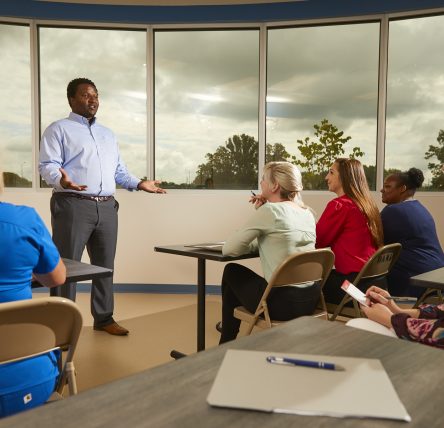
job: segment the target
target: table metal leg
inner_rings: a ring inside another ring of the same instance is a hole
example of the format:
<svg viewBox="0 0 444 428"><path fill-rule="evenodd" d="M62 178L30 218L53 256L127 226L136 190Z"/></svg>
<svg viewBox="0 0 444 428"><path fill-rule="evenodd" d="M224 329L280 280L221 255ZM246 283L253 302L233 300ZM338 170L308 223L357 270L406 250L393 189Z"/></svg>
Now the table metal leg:
<svg viewBox="0 0 444 428"><path fill-rule="evenodd" d="M197 350L200 351L205 349L205 298L206 276L206 272L205 259L198 258L198 267L197 290Z"/></svg>
<svg viewBox="0 0 444 428"><path fill-rule="evenodd" d="M170 355L173 359L177 360L181 358L186 357L187 355L181 352L176 350L172 350L170 353Z"/></svg>
<svg viewBox="0 0 444 428"><path fill-rule="evenodd" d="M204 259L198 258L197 292L197 351L205 350L205 305L206 271L206 260ZM172 350L169 355L176 360L187 355L177 350Z"/></svg>

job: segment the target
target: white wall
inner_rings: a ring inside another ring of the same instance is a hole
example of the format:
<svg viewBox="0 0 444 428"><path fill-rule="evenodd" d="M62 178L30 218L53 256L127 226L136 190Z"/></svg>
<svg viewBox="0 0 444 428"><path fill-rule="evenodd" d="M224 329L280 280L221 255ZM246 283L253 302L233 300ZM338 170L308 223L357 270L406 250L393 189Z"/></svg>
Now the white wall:
<svg viewBox="0 0 444 428"><path fill-rule="evenodd" d="M196 259L167 254L155 253L153 247L157 245L169 245L217 240L222 240L234 230L242 225L245 219L250 215L252 208L248 201L249 191L212 191L204 192L170 191L166 196L119 190L116 195L120 204L119 219L119 234L114 279L115 283L166 284L196 284L197 264ZM50 229L49 199L51 194L49 190L17 190L7 189L1 197L2 201L33 206L42 217ZM441 243L444 243L444 216L442 215L444 195L423 193L415 195L431 212L434 217ZM325 205L334 195L327 192L305 192L304 201L320 215ZM207 264L207 284L219 284L224 264L210 261ZM242 263L260 272L258 260L249 260ZM381 208L379 191L372 194Z"/></svg>

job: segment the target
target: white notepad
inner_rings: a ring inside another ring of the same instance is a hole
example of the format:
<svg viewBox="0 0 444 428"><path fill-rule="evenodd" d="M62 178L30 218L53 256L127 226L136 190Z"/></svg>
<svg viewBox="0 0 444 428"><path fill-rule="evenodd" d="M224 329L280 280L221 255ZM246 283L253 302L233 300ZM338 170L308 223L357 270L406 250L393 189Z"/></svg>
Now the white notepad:
<svg viewBox="0 0 444 428"><path fill-rule="evenodd" d="M347 280L345 280L341 286L342 291L343 290L362 305L367 307L369 306L367 302L367 296L359 289L353 284Z"/></svg>
<svg viewBox="0 0 444 428"><path fill-rule="evenodd" d="M205 243L193 244L185 245L185 247L189 247L193 248L206 250L218 252L222 252L223 244L224 246L225 241L220 241L218 242Z"/></svg>
<svg viewBox="0 0 444 428"><path fill-rule="evenodd" d="M299 354L285 354L270 352L228 350L222 363L207 399L208 403L213 406L264 411L268 412L339 417L380 418L407 421L411 420L380 361L376 359L370 359ZM345 371L338 371L296 366L271 364L266 361L266 357L270 355L335 363L344 367Z"/></svg>

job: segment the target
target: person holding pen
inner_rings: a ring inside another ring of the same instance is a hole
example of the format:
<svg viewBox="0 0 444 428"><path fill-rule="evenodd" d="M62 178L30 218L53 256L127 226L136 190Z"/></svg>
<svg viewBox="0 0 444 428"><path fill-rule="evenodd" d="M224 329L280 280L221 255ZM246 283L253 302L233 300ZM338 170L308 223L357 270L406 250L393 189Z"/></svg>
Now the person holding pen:
<svg viewBox="0 0 444 428"><path fill-rule="evenodd" d="M369 302L368 307L361 305L361 309L365 314L369 320L373 321L395 331L396 335L400 338L421 343L440 348L444 348L444 304L438 305L422 305L416 309L401 309L395 302L396 299L390 296L389 292L376 286L371 286L366 292Z"/></svg>
<svg viewBox="0 0 444 428"><path fill-rule="evenodd" d="M234 256L259 251L264 277L242 265L231 262L225 266L222 279L222 322L220 343L236 339L241 321L233 317L233 309L238 306L243 306L254 313L273 272L284 259L295 252L313 250L315 243L315 220L311 210L301 200L302 178L299 169L289 162L271 162L265 165L263 177L261 181L261 194L253 195L250 199L256 210L244 226L227 239L223 248L223 255ZM272 290L267 302L271 318L283 321L314 313L319 300L321 291L319 283L301 286L297 285L277 288Z"/></svg>

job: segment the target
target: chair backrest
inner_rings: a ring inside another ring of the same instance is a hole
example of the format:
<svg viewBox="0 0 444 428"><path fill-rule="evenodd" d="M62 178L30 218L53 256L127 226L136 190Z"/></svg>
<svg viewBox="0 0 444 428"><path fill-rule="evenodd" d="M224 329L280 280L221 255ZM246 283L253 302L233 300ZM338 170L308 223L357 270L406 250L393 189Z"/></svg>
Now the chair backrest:
<svg viewBox="0 0 444 428"><path fill-rule="evenodd" d="M276 287L308 282L314 282L319 281L322 288L334 264L334 253L328 249L319 249L310 251L295 253L286 258L275 270L270 279L261 301L266 299L272 287Z"/></svg>
<svg viewBox="0 0 444 428"><path fill-rule="evenodd" d="M68 299L56 297L48 297L4 303L0 303L0 363L16 361L33 356L45 353L56 348L68 349L66 360L71 361L79 337L83 322L82 316L76 304Z"/></svg>
<svg viewBox="0 0 444 428"><path fill-rule="evenodd" d="M365 279L383 277L389 272L397 260L399 256L402 246L398 243L384 245L376 251L363 267L357 276L354 281L354 285L357 286L361 280Z"/></svg>

